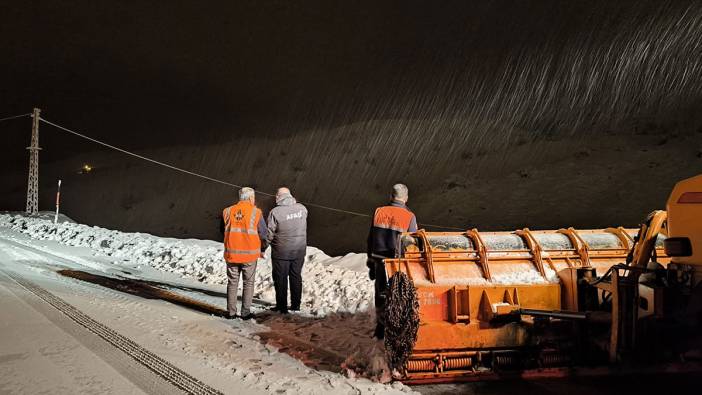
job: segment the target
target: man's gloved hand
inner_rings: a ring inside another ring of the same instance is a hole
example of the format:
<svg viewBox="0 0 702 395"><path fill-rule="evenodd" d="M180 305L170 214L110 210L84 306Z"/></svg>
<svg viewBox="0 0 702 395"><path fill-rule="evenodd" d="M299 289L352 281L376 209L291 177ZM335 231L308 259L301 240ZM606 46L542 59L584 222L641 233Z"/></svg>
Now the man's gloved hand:
<svg viewBox="0 0 702 395"><path fill-rule="evenodd" d="M368 259L366 264L369 270L369 273L368 273L370 280L375 280L375 264L374 260L370 259Z"/></svg>

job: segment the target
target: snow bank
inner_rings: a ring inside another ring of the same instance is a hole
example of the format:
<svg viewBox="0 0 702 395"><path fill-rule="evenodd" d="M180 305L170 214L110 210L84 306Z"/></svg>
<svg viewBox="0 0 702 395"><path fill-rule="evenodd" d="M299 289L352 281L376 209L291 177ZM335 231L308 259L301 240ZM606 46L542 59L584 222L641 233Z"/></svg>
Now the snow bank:
<svg viewBox="0 0 702 395"><path fill-rule="evenodd" d="M39 211L37 215L33 218L45 219L46 220L53 221L55 217L55 211ZM69 217L62 213L59 213L58 218L58 223L62 223L66 222L75 223L75 221ZM23 213L16 211L0 211L0 215L24 215Z"/></svg>
<svg viewBox="0 0 702 395"><path fill-rule="evenodd" d="M87 247L102 254L133 263L150 266L162 270L197 279L207 284L226 284L226 277L222 243L205 240L163 238L143 233L129 233L69 222L54 224L51 220L6 214L0 214L0 225L25 234L35 239L56 241L71 246ZM367 277L365 267L365 254L349 254L343 257L329 257L317 248L308 247L303 272L304 285L303 296L303 310L316 315L324 315L334 312L348 312L353 313L367 310L373 295L373 286ZM266 252L266 257L259 260L256 275L255 297L270 302L275 301L271 270L270 252Z"/></svg>

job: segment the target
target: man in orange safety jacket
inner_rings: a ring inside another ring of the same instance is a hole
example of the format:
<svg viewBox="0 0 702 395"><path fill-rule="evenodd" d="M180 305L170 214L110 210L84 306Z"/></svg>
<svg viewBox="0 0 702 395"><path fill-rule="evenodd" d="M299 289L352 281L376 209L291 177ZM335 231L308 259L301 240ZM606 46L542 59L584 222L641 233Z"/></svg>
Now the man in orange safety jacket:
<svg viewBox="0 0 702 395"><path fill-rule="evenodd" d="M378 339L384 339L385 321L384 317L386 293L388 282L383 259L396 257L398 246L398 236L404 232L417 232L417 221L415 215L405 206L408 199L408 188L403 184L395 184L393 188L392 199L389 205L380 207L375 210L368 238L367 263L370 279L375 281L376 328L373 336Z"/></svg>
<svg viewBox="0 0 702 395"><path fill-rule="evenodd" d="M255 206L255 192L252 188L244 187L239 192L239 202L223 210L224 230L224 258L226 262L228 282L227 287L227 302L228 318L237 318L237 310L236 306L239 277L243 274L243 289L241 313L241 318L247 320L255 317L250 310L253 296L255 275L258 258L262 257L267 245L266 239L267 235L267 229L261 210Z"/></svg>

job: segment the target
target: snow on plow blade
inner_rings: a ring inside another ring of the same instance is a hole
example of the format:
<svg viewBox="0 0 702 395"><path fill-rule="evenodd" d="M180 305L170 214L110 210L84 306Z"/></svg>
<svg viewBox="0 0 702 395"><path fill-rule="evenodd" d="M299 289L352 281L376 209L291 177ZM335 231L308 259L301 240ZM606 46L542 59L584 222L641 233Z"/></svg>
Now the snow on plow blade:
<svg viewBox="0 0 702 395"><path fill-rule="evenodd" d="M405 366L406 382L435 382L473 379L497 374L522 373L547 368L569 366L572 361L574 326L570 324L585 314L586 306L578 306L578 292L583 292L578 279L602 276L612 265L624 263L638 230L619 228L596 230L565 229L544 231L519 230L514 232L480 232L474 229L466 232L427 232L423 230L402 235L399 258L384 260L388 278L399 271L407 274L417 291L420 323L414 348ZM657 260L665 265L668 261L663 250L663 239L656 242ZM538 327L543 311L552 322L545 331ZM563 321L563 328L556 324L560 317Z"/></svg>

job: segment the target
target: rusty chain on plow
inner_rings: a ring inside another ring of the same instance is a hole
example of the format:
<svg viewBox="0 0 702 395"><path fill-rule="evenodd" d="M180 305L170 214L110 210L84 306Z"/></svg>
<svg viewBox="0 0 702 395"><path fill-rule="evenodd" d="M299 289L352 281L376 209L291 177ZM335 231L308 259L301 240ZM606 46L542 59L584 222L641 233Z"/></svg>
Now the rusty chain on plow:
<svg viewBox="0 0 702 395"><path fill-rule="evenodd" d="M397 272L390 279L387 295L385 316L386 322L384 343L390 367L400 372L404 371L405 365L410 356L416 342L419 323L419 304L416 290L412 282L404 272Z"/></svg>

